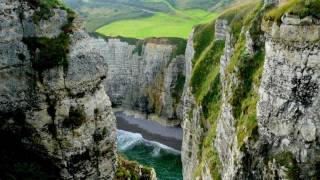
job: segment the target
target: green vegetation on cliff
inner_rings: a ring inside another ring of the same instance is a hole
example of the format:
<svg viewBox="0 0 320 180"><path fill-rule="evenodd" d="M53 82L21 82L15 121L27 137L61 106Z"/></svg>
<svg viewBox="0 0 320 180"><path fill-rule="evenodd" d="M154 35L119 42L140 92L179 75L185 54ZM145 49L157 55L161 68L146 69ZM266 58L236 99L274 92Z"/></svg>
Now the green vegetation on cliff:
<svg viewBox="0 0 320 180"><path fill-rule="evenodd" d="M32 67L40 73L45 70L50 69L57 66L62 66L66 67L68 65L67 56L68 51L69 53L70 39L70 35L73 31L73 22L76 16L76 14L71 10L63 6L59 0L55 0L51 1L47 0L43 1L37 0L28 0L36 10L33 16L33 23L38 24L40 20L47 20L54 15L53 9L56 8L64 10L67 12L67 23L61 27L62 32L58 36L53 38L45 37L24 37L23 42L27 45L30 52L31 57Z"/></svg>
<svg viewBox="0 0 320 180"><path fill-rule="evenodd" d="M261 42L262 31L260 30L262 18L263 18L264 10L262 10L262 4L251 4L250 6L254 5L251 11L249 11L245 14L242 13L239 21L235 22L234 20L230 21L231 29L237 29L240 25L244 31L248 31L253 43L253 54L250 54L249 49L247 49L246 44L248 40L244 33L238 34L239 31L233 31L235 37L240 37L236 40L235 49L231 58L231 61L227 68L228 74L235 74L238 80L238 83L232 85L233 92L230 100L229 101L233 108L233 115L237 120L237 132L238 148L240 148L248 138L255 139L257 134L257 127L256 106L258 101L257 88L260 84L264 59L264 51L263 42Z"/></svg>
<svg viewBox="0 0 320 180"><path fill-rule="evenodd" d="M297 165L297 161L296 161L294 156L291 152L287 151L285 151L269 156L269 161L275 160L277 164L281 166L287 168L284 170L287 174L287 176L286 178L294 180L299 179L298 176L299 178L300 171Z"/></svg>
<svg viewBox="0 0 320 180"><path fill-rule="evenodd" d="M212 44L208 46L208 47L195 63L190 83L193 92L198 102L201 102L205 95L210 91L211 83L214 82L215 77L218 76L220 67L220 58L223 53L224 47L224 41L222 40L217 40L212 42Z"/></svg>
<svg viewBox="0 0 320 180"><path fill-rule="evenodd" d="M48 19L54 15L53 9L55 8L66 9L64 5L62 4L60 0L28 0L28 1L36 10L32 17L34 22L37 23L42 19L48 20Z"/></svg>
<svg viewBox="0 0 320 180"><path fill-rule="evenodd" d="M195 177L199 176L206 164L208 164L212 176L216 179L220 179L219 169L220 161L216 150L213 144L216 134L217 119L220 112L222 89L219 70L220 70L220 61L225 45L225 40L214 40L214 35L215 29L213 28L215 21L204 25L200 25L195 28L194 37L194 45L195 53L193 61L193 70L190 82L190 86L198 104L202 106L201 125L204 129L207 135L202 140L202 144L199 145L199 152L198 157L201 163L200 164L194 173Z"/></svg>
<svg viewBox="0 0 320 180"><path fill-rule="evenodd" d="M129 179L134 180L144 179L146 180L151 179L151 173L152 169L148 167L138 164L138 162L134 161L127 160L124 156L120 155L119 157L118 155L118 168L115 175L115 180L125 180Z"/></svg>
<svg viewBox="0 0 320 180"><path fill-rule="evenodd" d="M33 58L32 62L33 64L33 68L39 71L41 71L52 68L56 66L61 65L66 66L67 64L67 55L69 47L69 40L70 42L69 36L63 33L61 33L57 38L39 37L34 37L24 38L23 41L26 45L27 44Z"/></svg>
<svg viewBox="0 0 320 180"><path fill-rule="evenodd" d="M246 144L247 140L255 140L257 135L257 125L256 108L258 100L257 87L259 87L264 59L264 47L261 41L263 34L260 29L261 23L264 13L261 3L255 2L251 2L230 9L222 13L219 19L223 19L227 21L230 28L231 40L230 46L234 47L230 61L226 69L226 86L225 92L223 92L220 73L220 59L224 51L225 45L225 41L219 40L215 40L214 31L209 27L213 27L214 22L209 24L200 26L195 29L194 42L195 55L193 61L193 70L190 85L198 105L202 106L201 123L205 135L199 148L199 152L198 156L200 164L194 173L195 177L199 176L205 166L208 166L212 177L216 179L220 179L220 162L219 157L214 145L216 135L217 121L219 117L222 104L221 103L222 94L225 93L226 97L232 108L233 116L236 120L236 129L238 144L237 148L241 150ZM247 30L252 40L252 53L248 48L248 44L246 34ZM232 88L230 93L228 88Z"/></svg>
<svg viewBox="0 0 320 180"><path fill-rule="evenodd" d="M286 13L299 16L301 18L303 18L307 16L311 16L319 19L320 17L320 10L319 12L320 6L320 1L318 0L289 0L289 1L276 8L271 9L266 15L265 18L266 20L277 21L279 24L282 16Z"/></svg>

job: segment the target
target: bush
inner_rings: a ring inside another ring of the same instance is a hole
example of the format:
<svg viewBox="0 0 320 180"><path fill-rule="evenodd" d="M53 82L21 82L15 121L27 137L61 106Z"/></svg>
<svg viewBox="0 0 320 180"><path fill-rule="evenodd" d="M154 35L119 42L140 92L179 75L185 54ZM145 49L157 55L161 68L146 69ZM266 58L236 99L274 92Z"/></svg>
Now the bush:
<svg viewBox="0 0 320 180"><path fill-rule="evenodd" d="M115 179L116 180L125 180L130 179L134 180L143 179L150 179L151 172L151 168L143 166L144 167L140 167L140 165L135 161L130 161L125 158L125 157L120 155L118 158L118 168L116 172ZM141 176L140 174L141 171Z"/></svg>
<svg viewBox="0 0 320 180"><path fill-rule="evenodd" d="M54 15L54 12L51 10L54 8L62 8L64 7L60 1L58 0L27 0L31 5L34 9L36 9L35 13L34 13L32 18L35 23L37 23L42 19L48 20L48 19ZM38 7L39 9L39 10L37 9Z"/></svg>
<svg viewBox="0 0 320 180"><path fill-rule="evenodd" d="M40 75L45 70L61 65L65 67L68 65L67 58L67 54L69 51L70 39L69 34L73 32L73 22L76 16L76 14L71 10L63 6L59 0L28 0L32 7L36 10L33 16L34 23L38 23L42 19L49 19L53 14L52 8L59 8L65 10L68 14L67 19L67 23L60 29L63 31L59 36L54 38L42 37L27 37L23 38L23 42L27 45L31 55L32 67L39 72Z"/></svg>
<svg viewBox="0 0 320 180"><path fill-rule="evenodd" d="M288 151L284 151L277 154L271 156L269 160L270 160L274 159L278 165L286 167L287 169L286 174L287 172L287 178L292 179L299 179L300 171L299 167L297 166L297 162L294 156L291 152Z"/></svg>
<svg viewBox="0 0 320 180"><path fill-rule="evenodd" d="M68 35L64 33L61 33L57 38L37 37L33 37L23 38L23 42L27 45L29 50L32 57L32 67L40 72L54 67L60 65L67 66L67 54L69 50L70 39Z"/></svg>
<svg viewBox="0 0 320 180"><path fill-rule="evenodd" d="M86 120L86 115L82 108L75 108L71 107L69 111L69 117L63 121L63 126L69 128L77 128L81 126Z"/></svg>

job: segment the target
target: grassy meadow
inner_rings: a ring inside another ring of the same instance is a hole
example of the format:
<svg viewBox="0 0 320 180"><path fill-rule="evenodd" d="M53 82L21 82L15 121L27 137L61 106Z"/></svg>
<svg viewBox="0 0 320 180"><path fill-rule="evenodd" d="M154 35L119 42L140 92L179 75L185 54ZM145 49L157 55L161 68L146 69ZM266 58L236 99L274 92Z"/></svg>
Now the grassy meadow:
<svg viewBox="0 0 320 180"><path fill-rule="evenodd" d="M187 38L191 31L194 25L206 23L212 21L219 14L215 13L210 13L204 10L198 9L193 9L189 10L178 10L173 13L168 13L156 12L153 16L144 18L125 20L117 21L106 25L96 30L98 33L109 36L120 36L136 38L141 39L149 37L174 37Z"/></svg>

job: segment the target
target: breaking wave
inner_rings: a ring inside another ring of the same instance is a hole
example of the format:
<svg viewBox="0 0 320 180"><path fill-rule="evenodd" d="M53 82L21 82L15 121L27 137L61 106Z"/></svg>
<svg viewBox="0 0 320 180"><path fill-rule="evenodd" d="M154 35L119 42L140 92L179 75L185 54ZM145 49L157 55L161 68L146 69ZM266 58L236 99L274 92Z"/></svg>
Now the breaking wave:
<svg viewBox="0 0 320 180"><path fill-rule="evenodd" d="M117 136L118 140L117 141L118 149L121 153L122 152L130 150L139 146L144 146L148 147L151 151L152 156L156 157L165 154L169 153L171 154L180 155L180 151L174 149L163 144L153 141L151 141L144 139L142 135L138 133L134 133L122 130L117 130Z"/></svg>
<svg viewBox="0 0 320 180"><path fill-rule="evenodd" d="M118 130L117 133L118 150L121 154L125 155L128 159L137 161L141 164L154 168L156 172L158 180L182 180L182 170L181 155L180 151L178 151L172 148L157 142L144 139L142 135L138 133L134 133L122 130Z"/></svg>

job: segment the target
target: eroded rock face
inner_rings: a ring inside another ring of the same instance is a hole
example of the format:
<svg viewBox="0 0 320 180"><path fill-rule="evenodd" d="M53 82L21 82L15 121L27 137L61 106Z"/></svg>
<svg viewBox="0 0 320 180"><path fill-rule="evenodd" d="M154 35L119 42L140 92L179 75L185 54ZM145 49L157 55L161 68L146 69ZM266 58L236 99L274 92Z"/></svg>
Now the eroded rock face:
<svg viewBox="0 0 320 180"><path fill-rule="evenodd" d="M1 0L0 5L1 36L0 45L0 131L3 144L1 149L3 168L9 168L0 172L0 177L6 179L20 167L27 171L29 167L32 173L36 173L40 176L56 179L112 179L116 166L116 135L115 118L111 109L111 103L102 83L105 78L107 67L104 63L103 58L98 49L83 48L86 41L95 41L79 29L71 35L70 51L68 55L68 67L57 66L48 70L44 70L41 74L32 67L32 60L27 45L21 40L25 37L44 37L53 38L62 32L60 28L66 23L66 11L59 9L54 10L54 15L48 20L41 20L38 25L31 20L34 10L27 1L9 0Z"/></svg>
<svg viewBox="0 0 320 180"><path fill-rule="evenodd" d="M142 45L133 45L119 39L108 39L106 47L102 47L105 62L108 66L107 78L105 86L107 92L110 97L113 105L138 110L148 113L148 114L153 113L165 119L182 119L181 110L179 104L185 77L184 66L184 57L180 55L175 56L175 45L154 41L156 42L141 41Z"/></svg>
<svg viewBox="0 0 320 180"><path fill-rule="evenodd" d="M277 39L289 42L310 42L319 40L320 32L320 25L319 20L308 16L304 18L299 18L298 16L285 14L281 19L282 22L279 26L276 22L270 21L264 21L262 27L262 28L265 32L267 34L273 38L273 39Z"/></svg>
<svg viewBox="0 0 320 180"><path fill-rule="evenodd" d="M257 108L259 121L259 131L262 137L271 145L270 151L276 154L286 153L291 154L292 158L296 163L295 165L300 172L301 178L314 177L318 168L316 163L319 163L319 131L318 129L320 121L319 105L320 71L320 50L319 43L310 41L300 41L303 39L308 39L309 33L297 38L294 42L287 39L288 36L281 36L279 40L269 37L266 42L266 57L264 67L264 72L259 92L260 96L260 100ZM298 28L308 29L303 26L297 26L293 28Z"/></svg>
<svg viewBox="0 0 320 180"><path fill-rule="evenodd" d="M194 32L192 32L189 37L186 49L185 58L186 78L186 82L184 87L182 103L183 103L183 120L182 124L183 132L183 138L181 156L183 167L183 179L188 180L194 179L194 173L195 169L199 166L200 161L198 156L200 152L199 151L199 146L202 142L204 133L201 124L201 117L202 109L197 104L194 96L191 91L189 84L191 79L192 71L192 61L194 56L194 52L193 41Z"/></svg>

